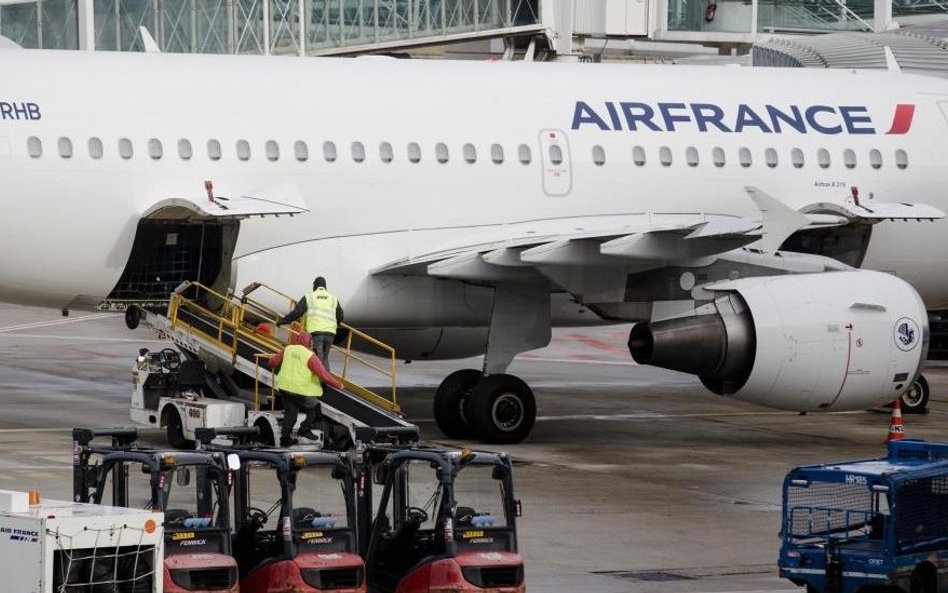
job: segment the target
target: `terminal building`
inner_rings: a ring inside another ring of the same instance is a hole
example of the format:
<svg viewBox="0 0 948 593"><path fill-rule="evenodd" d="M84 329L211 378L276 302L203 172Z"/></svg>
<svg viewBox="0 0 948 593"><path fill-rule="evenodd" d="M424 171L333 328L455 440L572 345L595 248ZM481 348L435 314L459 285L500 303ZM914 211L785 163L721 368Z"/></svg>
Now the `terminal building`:
<svg viewBox="0 0 948 593"><path fill-rule="evenodd" d="M370 53L412 54L426 47L444 47L446 52L481 57L486 54L531 59L594 59L642 56L675 56L698 53L745 54L754 43L790 41L818 33L887 31L948 18L948 1L942 0L0 0L0 34L24 48L144 51L143 27L164 52L298 55L347 55Z"/></svg>

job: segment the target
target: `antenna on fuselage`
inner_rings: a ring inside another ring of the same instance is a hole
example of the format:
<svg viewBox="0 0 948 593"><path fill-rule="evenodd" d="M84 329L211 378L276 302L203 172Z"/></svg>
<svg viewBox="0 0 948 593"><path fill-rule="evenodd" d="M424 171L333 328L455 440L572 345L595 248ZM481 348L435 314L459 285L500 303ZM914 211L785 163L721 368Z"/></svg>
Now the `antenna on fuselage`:
<svg viewBox="0 0 948 593"><path fill-rule="evenodd" d="M158 45L145 26L140 26L139 31L142 38L145 53L162 53Z"/></svg>

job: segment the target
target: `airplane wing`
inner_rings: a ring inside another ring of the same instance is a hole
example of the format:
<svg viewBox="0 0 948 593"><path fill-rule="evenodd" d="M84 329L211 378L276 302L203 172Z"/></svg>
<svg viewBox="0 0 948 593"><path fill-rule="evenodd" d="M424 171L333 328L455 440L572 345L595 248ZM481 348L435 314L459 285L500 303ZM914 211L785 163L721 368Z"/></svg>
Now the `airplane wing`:
<svg viewBox="0 0 948 593"><path fill-rule="evenodd" d="M566 230L570 226L561 224L538 233L535 224L511 225L480 242L400 259L375 269L372 274L423 275L489 284L514 280L530 280L544 276L558 281L567 268L585 268L587 274L608 274L611 267L622 276L663 268L708 266L715 261L753 267L780 273L806 273L850 269L846 264L824 256L777 251L785 240L799 230L858 223L873 224L888 220L934 220L945 216L940 210L923 204L887 203L850 199L841 203L814 203L798 211L756 187L746 187L745 191L761 213L759 219L713 214L635 214L605 218L598 229ZM588 221L569 221L574 225L590 225Z"/></svg>
<svg viewBox="0 0 948 593"><path fill-rule="evenodd" d="M711 256L731 251L760 239L760 222L732 216L690 215L657 216L641 214L626 216L622 222L596 230L552 232L538 236L535 230L520 232L516 225L507 228L507 237L402 259L372 270L372 274L424 275L487 283L536 277L538 267L561 266L631 267L643 270L666 265L670 262Z"/></svg>

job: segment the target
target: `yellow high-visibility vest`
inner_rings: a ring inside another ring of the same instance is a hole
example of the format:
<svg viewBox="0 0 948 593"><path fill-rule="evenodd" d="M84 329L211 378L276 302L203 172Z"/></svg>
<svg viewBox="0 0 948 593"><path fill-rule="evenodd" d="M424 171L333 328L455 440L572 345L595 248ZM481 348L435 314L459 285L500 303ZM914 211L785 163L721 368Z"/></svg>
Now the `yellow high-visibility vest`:
<svg viewBox="0 0 948 593"><path fill-rule="evenodd" d="M337 299L323 287L321 287L306 295L307 307L304 328L308 333L318 332L335 334L337 329L336 315Z"/></svg>
<svg viewBox="0 0 948 593"><path fill-rule="evenodd" d="M308 360L315 354L308 348L297 343L284 348L282 361L277 378L277 387L281 390L305 396L322 397L323 389L319 379L308 367Z"/></svg>

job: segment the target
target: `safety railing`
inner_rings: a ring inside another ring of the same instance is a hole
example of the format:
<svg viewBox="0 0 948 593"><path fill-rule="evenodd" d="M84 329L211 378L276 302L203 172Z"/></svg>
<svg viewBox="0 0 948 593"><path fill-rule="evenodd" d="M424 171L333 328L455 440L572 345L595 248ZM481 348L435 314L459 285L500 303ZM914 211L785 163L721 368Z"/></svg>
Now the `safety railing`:
<svg viewBox="0 0 948 593"><path fill-rule="evenodd" d="M271 303L285 304L291 311L296 305L296 301L287 295L262 283L253 283L244 289L242 296L223 295L197 282L185 282L173 293L169 304L168 315L172 329L199 336L219 350L228 353L233 361L237 359L240 343L249 344L261 352L254 355L254 410L260 409L260 382L269 385L271 410L274 405L274 378L262 360L281 350L290 340L291 336L302 331L301 325L294 323L285 330L276 331L275 323L282 315ZM400 414L397 395L396 352L392 347L346 324L341 324L347 333L342 346L333 345L332 350L342 358L342 374L333 373L343 384L345 389L382 408ZM350 374L354 367L364 368L382 376L389 392L383 395L352 381ZM385 363L379 363L353 350L353 343L363 349L377 352ZM186 322L184 312L201 319L202 327ZM269 331L262 331L262 327L269 327ZM265 322L273 325L261 326Z"/></svg>

